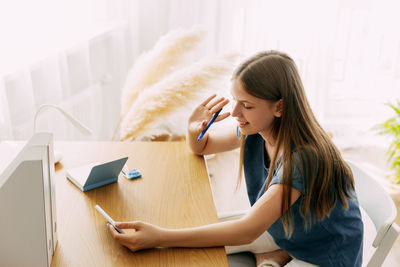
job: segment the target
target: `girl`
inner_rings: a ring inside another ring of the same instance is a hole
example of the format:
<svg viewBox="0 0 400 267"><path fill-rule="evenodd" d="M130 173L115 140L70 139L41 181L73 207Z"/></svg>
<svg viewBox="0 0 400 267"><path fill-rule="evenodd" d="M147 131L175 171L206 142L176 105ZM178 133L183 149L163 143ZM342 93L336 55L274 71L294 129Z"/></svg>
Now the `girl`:
<svg viewBox="0 0 400 267"><path fill-rule="evenodd" d="M187 142L194 153L201 155L212 154L241 147L240 179L243 164L249 200L252 206L248 213L238 219L199 227L176 230L165 229L143 222L117 223L117 228L134 228L136 233L122 235L118 233L110 225L109 229L115 239L133 251L159 246L168 247L177 247L237 246L251 243L258 244L257 250L245 245L235 251L248 248L256 253L257 266L361 266L362 258L363 225L355 192L352 173L335 146L316 120L307 101L301 80L294 62L290 57L283 53L275 51L268 51L253 56L240 65L233 75L231 92L235 102L232 114L237 120L238 127L220 132L207 132L201 140L196 140L214 113L230 102L223 98L212 101L216 95L211 96L194 110L188 121ZM228 117L229 113L219 114L216 121L220 121Z"/></svg>

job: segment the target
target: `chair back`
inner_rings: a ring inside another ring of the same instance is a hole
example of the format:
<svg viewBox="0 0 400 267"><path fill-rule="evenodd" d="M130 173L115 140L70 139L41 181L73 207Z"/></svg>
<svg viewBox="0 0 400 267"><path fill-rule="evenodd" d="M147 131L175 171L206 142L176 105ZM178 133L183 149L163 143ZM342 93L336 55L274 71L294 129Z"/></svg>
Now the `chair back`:
<svg viewBox="0 0 400 267"><path fill-rule="evenodd" d="M376 248L375 251L364 260L368 260L363 263L363 266L372 267L377 267L382 265L400 232L400 228L394 221L397 215L397 210L393 201L389 195L378 181L369 175L355 164L348 161L347 162L353 173L355 188L360 206L364 209L372 221L375 227L377 233L372 243L372 247ZM368 256L365 254L368 250L364 246L364 256Z"/></svg>
<svg viewBox="0 0 400 267"><path fill-rule="evenodd" d="M359 203L368 214L375 226L377 233L372 246L376 247L379 246L383 236L394 221L397 215L397 210L392 199L379 182L369 175L355 164L351 162L347 161L348 164L352 170L355 184L355 188Z"/></svg>

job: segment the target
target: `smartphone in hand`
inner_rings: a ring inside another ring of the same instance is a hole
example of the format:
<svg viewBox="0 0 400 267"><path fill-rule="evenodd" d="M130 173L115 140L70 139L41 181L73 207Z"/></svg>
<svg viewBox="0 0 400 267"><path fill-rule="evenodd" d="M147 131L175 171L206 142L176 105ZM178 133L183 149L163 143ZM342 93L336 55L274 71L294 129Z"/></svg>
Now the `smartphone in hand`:
<svg viewBox="0 0 400 267"><path fill-rule="evenodd" d="M95 206L96 210L98 210L100 214L102 214L105 219L111 224L118 233L124 234L125 232L121 229L119 229L119 228L115 226L115 223L113 219L98 205Z"/></svg>

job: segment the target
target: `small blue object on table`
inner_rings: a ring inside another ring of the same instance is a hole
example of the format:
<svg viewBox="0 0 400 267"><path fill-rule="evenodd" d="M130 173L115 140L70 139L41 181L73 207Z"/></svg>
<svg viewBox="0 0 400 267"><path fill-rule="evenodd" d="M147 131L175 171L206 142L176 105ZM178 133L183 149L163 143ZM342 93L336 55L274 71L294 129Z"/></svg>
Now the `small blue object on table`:
<svg viewBox="0 0 400 267"><path fill-rule="evenodd" d="M125 171L125 170L122 171L123 175L128 179L131 180L138 178L140 178L142 176L140 172L136 169L129 169Z"/></svg>

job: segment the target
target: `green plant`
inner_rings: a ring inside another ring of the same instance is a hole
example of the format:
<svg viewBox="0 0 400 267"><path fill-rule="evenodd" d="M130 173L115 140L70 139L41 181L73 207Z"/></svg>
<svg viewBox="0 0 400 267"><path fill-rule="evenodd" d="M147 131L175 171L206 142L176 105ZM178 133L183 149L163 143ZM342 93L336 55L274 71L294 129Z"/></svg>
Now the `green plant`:
<svg viewBox="0 0 400 267"><path fill-rule="evenodd" d="M379 134L393 136L393 140L390 145L387 152L387 160L390 165L391 169L395 171L395 175L394 180L395 183L400 184L400 100L397 100L395 104L390 104L392 103L386 104L395 111L396 115L393 117L385 121L384 123L377 125L376 129L379 130Z"/></svg>

